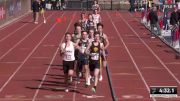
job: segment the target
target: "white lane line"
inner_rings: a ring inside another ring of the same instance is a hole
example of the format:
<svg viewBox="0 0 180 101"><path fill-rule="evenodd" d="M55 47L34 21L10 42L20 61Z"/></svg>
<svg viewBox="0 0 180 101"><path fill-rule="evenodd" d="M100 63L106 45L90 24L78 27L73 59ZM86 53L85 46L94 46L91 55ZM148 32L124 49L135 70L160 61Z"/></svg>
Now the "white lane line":
<svg viewBox="0 0 180 101"><path fill-rule="evenodd" d="M168 72L175 80L180 86L180 81L179 80L173 73L172 71L171 73L171 71L165 64L157 55L146 43L139 35L132 27L126 20L125 22L125 20L120 14L120 16L123 20L129 27L134 33L138 38L146 47L154 56L155 58L156 56L156 58L160 63Z"/></svg>
<svg viewBox="0 0 180 101"><path fill-rule="evenodd" d="M9 61L5 62L0 62L0 63L9 64L14 64L23 63L21 62L12 62Z"/></svg>
<svg viewBox="0 0 180 101"><path fill-rule="evenodd" d="M49 70L50 70L51 66L53 63L55 59L55 58L57 55L59 51L60 47L58 47L55 53L54 54L49 66L48 67L46 71L44 76L43 77L38 87L38 88L35 93L32 99L32 101L35 101L40 89L41 88L43 83L45 80L47 75L46 74L48 74ZM73 17L67 27L65 32L67 32L68 31L73 20L75 16L76 12L73 14ZM61 41L58 46L59 46L61 45L63 41L65 36L63 34L63 38L62 36Z"/></svg>
<svg viewBox="0 0 180 101"><path fill-rule="evenodd" d="M77 86L77 82L75 82L75 85L73 95L73 101L76 101L76 94Z"/></svg>
<svg viewBox="0 0 180 101"><path fill-rule="evenodd" d="M21 20L30 15L30 12L27 13L17 18L14 19L16 20L11 21L11 22L4 25L1 25L0 27L0 31L8 27Z"/></svg>
<svg viewBox="0 0 180 101"><path fill-rule="evenodd" d="M21 29L27 25L29 23L25 23L27 24L24 24L20 27L6 36L1 39L0 38L0 42L1 42L8 38L14 34Z"/></svg>
<svg viewBox="0 0 180 101"><path fill-rule="evenodd" d="M44 23L42 21L42 23L38 25L38 26L31 30L31 32L30 32L22 39L12 47L7 51L0 57L0 61L2 59L8 54L16 47L27 38L37 29ZM51 16L55 13L51 14L52 15L48 16L47 20L48 19L51 17L53 17Z"/></svg>
<svg viewBox="0 0 180 101"><path fill-rule="evenodd" d="M45 39L50 33L55 26L57 24L54 24L51 28L46 34L35 47L28 55L24 60L22 63L22 65L21 63L18 67L8 79L3 85L0 89L0 94L3 90L12 79L21 68L26 62L30 57L36 50ZM64 14L64 13L63 12L63 14Z"/></svg>
<svg viewBox="0 0 180 101"><path fill-rule="evenodd" d="M135 61L127 46L124 41L122 37L117 28L112 20L112 19L108 13L107 11L106 13L110 20L113 26L116 31L117 34L119 38L123 44L125 48L133 63L141 78L146 87L146 88L148 91L149 93L150 91L149 86L148 85L140 70ZM152 101L156 101L156 99L155 98L151 98L154 100Z"/></svg>

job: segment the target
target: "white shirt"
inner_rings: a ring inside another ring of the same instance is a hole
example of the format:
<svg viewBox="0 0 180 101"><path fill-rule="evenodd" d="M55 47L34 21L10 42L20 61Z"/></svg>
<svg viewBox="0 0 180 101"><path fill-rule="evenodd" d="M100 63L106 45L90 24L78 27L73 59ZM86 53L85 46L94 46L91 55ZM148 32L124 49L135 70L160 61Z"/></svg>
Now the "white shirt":
<svg viewBox="0 0 180 101"><path fill-rule="evenodd" d="M63 56L63 60L66 61L74 61L75 60L75 56L74 55L75 49L73 43L74 42L70 42L70 44L67 48L66 43L62 43L61 48L62 51L65 47L65 51Z"/></svg>
<svg viewBox="0 0 180 101"><path fill-rule="evenodd" d="M100 23L100 15L98 14L95 15L95 14L92 15L94 23L97 23L95 24Z"/></svg>

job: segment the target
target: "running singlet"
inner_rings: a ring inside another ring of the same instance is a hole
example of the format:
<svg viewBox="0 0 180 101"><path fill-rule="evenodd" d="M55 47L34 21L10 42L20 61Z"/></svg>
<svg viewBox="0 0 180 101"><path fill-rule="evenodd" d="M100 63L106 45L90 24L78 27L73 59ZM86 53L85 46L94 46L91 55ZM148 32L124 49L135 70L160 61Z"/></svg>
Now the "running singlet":
<svg viewBox="0 0 180 101"><path fill-rule="evenodd" d="M91 52L90 59L93 60L100 60L100 44L99 42L97 46L94 45L94 41L93 41L91 46L90 49L90 54Z"/></svg>
<svg viewBox="0 0 180 101"><path fill-rule="evenodd" d="M74 31L73 42L76 43L79 38L77 33L75 32Z"/></svg>
<svg viewBox="0 0 180 101"><path fill-rule="evenodd" d="M93 19L96 24L99 23L100 23L100 15L98 13L97 15L93 14L92 17L93 15Z"/></svg>
<svg viewBox="0 0 180 101"><path fill-rule="evenodd" d="M86 40L80 40L79 45L81 49L81 52L84 53L86 48L87 48L88 44L88 40L84 41Z"/></svg>
<svg viewBox="0 0 180 101"><path fill-rule="evenodd" d="M81 23L82 29L86 30L87 26L86 27L87 23L87 20L81 20Z"/></svg>
<svg viewBox="0 0 180 101"><path fill-rule="evenodd" d="M104 36L104 33L103 33L101 34L100 35L100 42L104 44L105 47L106 44Z"/></svg>
<svg viewBox="0 0 180 101"><path fill-rule="evenodd" d="M65 47L65 51L63 59L65 61L74 61L75 60L74 53L75 49L73 43L74 42L70 42L70 46L67 47L65 43L62 44L61 49L64 49Z"/></svg>

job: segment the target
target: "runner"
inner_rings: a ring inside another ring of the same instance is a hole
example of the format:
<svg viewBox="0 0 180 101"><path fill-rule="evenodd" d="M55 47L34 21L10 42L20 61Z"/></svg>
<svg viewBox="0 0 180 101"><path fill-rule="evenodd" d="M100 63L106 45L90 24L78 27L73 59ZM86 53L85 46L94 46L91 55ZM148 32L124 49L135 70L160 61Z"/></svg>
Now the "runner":
<svg viewBox="0 0 180 101"><path fill-rule="evenodd" d="M93 14L92 15L95 28L97 28L97 24L101 22L101 18L100 13L99 15L97 9L95 9Z"/></svg>
<svg viewBox="0 0 180 101"><path fill-rule="evenodd" d="M93 3L92 8L93 12L96 8L99 13L100 11L101 10L97 0L94 0L94 5Z"/></svg>
<svg viewBox="0 0 180 101"><path fill-rule="evenodd" d="M40 4L39 0L34 0L32 3L33 17L35 25L36 24L38 24L39 13L40 9L38 8L40 8Z"/></svg>
<svg viewBox="0 0 180 101"><path fill-rule="evenodd" d="M81 23L82 30L85 30L83 31L87 30L87 26L85 25L87 25L87 21L88 21L86 17L86 14L85 13L81 13L81 19L79 21L80 25Z"/></svg>
<svg viewBox="0 0 180 101"><path fill-rule="evenodd" d="M94 75L95 78L94 85L91 90L95 93L96 93L96 89L97 87L99 74L100 68L100 55L101 53L99 52L104 51L104 48L103 43L100 43L100 35L99 33L95 33L94 36L95 40L91 43L90 43L85 51L85 53L90 55L89 66L91 74Z"/></svg>
<svg viewBox="0 0 180 101"><path fill-rule="evenodd" d="M103 66L105 69L107 65L107 55L108 53L107 49L109 45L109 41L107 36L104 32L103 34L103 29L104 25L102 23L98 23L97 25L98 31L100 34L100 42L104 44L105 54L104 52L105 56L104 58L104 55L101 55L102 62L102 66L100 68L100 76L99 81L102 81L103 77L102 74L103 70Z"/></svg>
<svg viewBox="0 0 180 101"><path fill-rule="evenodd" d="M72 36L72 41L78 45L78 41L81 37L81 30L82 32L81 24L79 23L75 23L74 25L75 29L74 34ZM81 73L80 75L78 70L80 69L77 67L77 63L79 51L77 48L75 51L75 64L77 79L77 81L79 81L78 77L81 77Z"/></svg>
<svg viewBox="0 0 180 101"><path fill-rule="evenodd" d="M94 28L90 28L89 31L89 38L90 42L93 42L94 40L94 32L95 34Z"/></svg>
<svg viewBox="0 0 180 101"><path fill-rule="evenodd" d="M77 44L75 44L71 41L72 37L70 33L68 31L65 35L65 41L66 42L62 43L61 48L61 56L63 56L63 68L64 74L65 78L64 76L64 80L66 87L65 92L68 92L69 91L69 87L68 89L70 83L72 83L72 78L74 70L74 62L75 60L74 53L76 45Z"/></svg>
<svg viewBox="0 0 180 101"><path fill-rule="evenodd" d="M43 22L46 23L45 13L46 5L45 0L41 0L40 3L41 13L43 17Z"/></svg>
<svg viewBox="0 0 180 101"><path fill-rule="evenodd" d="M82 78L82 70L85 69L85 78L86 82L85 85L86 87L90 85L90 80L89 75L90 77L89 72L89 66L88 68L89 61L87 60L89 60L88 56L84 53L86 48L87 48L87 47L89 43L88 33L85 31L83 31L82 34L82 38L79 40L78 45L80 47L80 51L78 57L78 67L79 71L78 69L79 75L80 73ZM80 78L79 76L78 78Z"/></svg>
<svg viewBox="0 0 180 101"><path fill-rule="evenodd" d="M92 14L88 14L88 20L86 26L87 26L87 30L91 29L90 28L90 27L94 27L94 24Z"/></svg>

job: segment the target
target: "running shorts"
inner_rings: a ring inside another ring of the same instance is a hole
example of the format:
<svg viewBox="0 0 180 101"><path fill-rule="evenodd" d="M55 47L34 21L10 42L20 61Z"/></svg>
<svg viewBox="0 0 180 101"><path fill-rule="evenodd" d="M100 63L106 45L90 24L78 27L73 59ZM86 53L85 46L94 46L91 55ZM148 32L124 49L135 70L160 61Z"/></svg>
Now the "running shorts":
<svg viewBox="0 0 180 101"><path fill-rule="evenodd" d="M73 70L74 68L74 61L63 61L63 68L64 74L67 74L69 70Z"/></svg>

